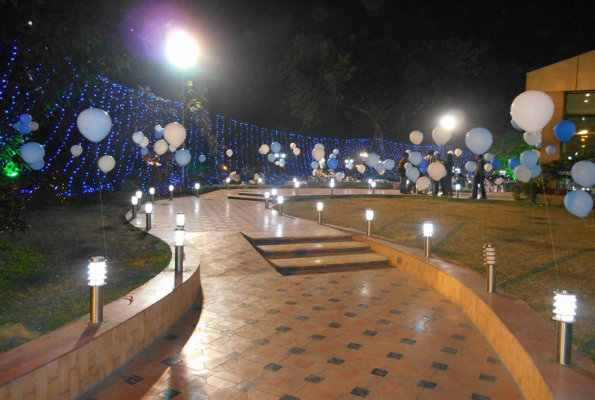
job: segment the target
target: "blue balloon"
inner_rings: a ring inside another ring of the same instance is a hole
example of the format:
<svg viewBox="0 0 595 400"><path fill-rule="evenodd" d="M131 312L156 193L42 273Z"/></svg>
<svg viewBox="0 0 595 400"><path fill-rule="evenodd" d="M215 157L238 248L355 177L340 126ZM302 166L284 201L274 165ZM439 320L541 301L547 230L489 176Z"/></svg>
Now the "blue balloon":
<svg viewBox="0 0 595 400"><path fill-rule="evenodd" d="M338 164L338 162L336 158L330 158L328 161L328 165L330 169L335 170L337 168Z"/></svg>
<svg viewBox="0 0 595 400"><path fill-rule="evenodd" d="M567 193L564 199L564 204L566 209L571 213L581 218L584 218L589 215L589 214L593 208L593 200L590 194L585 191L581 190L574 190Z"/></svg>
<svg viewBox="0 0 595 400"><path fill-rule="evenodd" d="M491 162L491 164L493 168L497 168L500 164L500 160L497 158L493 158Z"/></svg>
<svg viewBox="0 0 595 400"><path fill-rule="evenodd" d="M313 169L317 169L319 167L319 163L315 161L312 161L311 164L311 168Z"/></svg>
<svg viewBox="0 0 595 400"><path fill-rule="evenodd" d="M512 158L508 160L508 164L509 168L513 170L522 163L520 161L518 158Z"/></svg>
<svg viewBox="0 0 595 400"><path fill-rule="evenodd" d="M31 115L25 113L20 116L20 120L23 124L27 124L32 121L32 119Z"/></svg>
<svg viewBox="0 0 595 400"><path fill-rule="evenodd" d="M143 156L148 154L148 149L146 148L141 148L140 152Z"/></svg>
<svg viewBox="0 0 595 400"><path fill-rule="evenodd" d="M280 152L281 148L281 145L277 142L273 142L270 147L273 152L276 153Z"/></svg>
<svg viewBox="0 0 595 400"><path fill-rule="evenodd" d="M519 131L523 131L523 129L517 125L515 121L512 118L511 120L511 124L515 129Z"/></svg>
<svg viewBox="0 0 595 400"><path fill-rule="evenodd" d="M562 142L566 142L572 138L576 131L575 125L571 121L565 120L561 120L554 126L553 130L556 137Z"/></svg>
<svg viewBox="0 0 595 400"><path fill-rule="evenodd" d="M520 162L525 166L530 169L534 167L537 164L538 158L537 154L533 151L531 150L527 150L520 154Z"/></svg>
<svg viewBox="0 0 595 400"><path fill-rule="evenodd" d="M418 165L419 169L424 168L427 170L427 164L425 159L422 159L422 160ZM423 170L422 172L424 172Z"/></svg>
<svg viewBox="0 0 595 400"><path fill-rule="evenodd" d="M161 139L163 137L163 133L164 131L162 130L160 131L156 131L155 134L155 138L157 139Z"/></svg>
<svg viewBox="0 0 595 400"><path fill-rule="evenodd" d="M206 156L205 156L201 154L198 158L198 160L202 163L206 160Z"/></svg>
<svg viewBox="0 0 595 400"><path fill-rule="evenodd" d="M268 161L271 162L275 162L275 154L273 153L269 153L267 157Z"/></svg>

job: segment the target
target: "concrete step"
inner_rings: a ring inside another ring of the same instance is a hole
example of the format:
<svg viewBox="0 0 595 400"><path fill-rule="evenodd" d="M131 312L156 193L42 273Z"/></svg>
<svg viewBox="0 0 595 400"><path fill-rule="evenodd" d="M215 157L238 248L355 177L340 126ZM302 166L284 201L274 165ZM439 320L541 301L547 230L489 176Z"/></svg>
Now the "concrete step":
<svg viewBox="0 0 595 400"><path fill-rule="evenodd" d="M376 253L365 253L363 254L357 254L322 256L293 258L273 259L268 260L280 273L285 275L303 273L344 270L372 268L386 268L390 267L388 258Z"/></svg>
<svg viewBox="0 0 595 400"><path fill-rule="evenodd" d="M278 258L301 257L317 255L333 255L349 253L353 254L358 253L369 252L371 246L360 242L350 240L349 241L317 242L294 243L266 245L257 246L257 250L267 258Z"/></svg>
<svg viewBox="0 0 595 400"><path fill-rule="evenodd" d="M250 236L245 235L248 240L255 246L283 244L298 243L317 243L326 242L347 241L351 241L352 239L351 235L347 234L322 234L318 235L290 236L279 237L263 236L254 235Z"/></svg>
<svg viewBox="0 0 595 400"><path fill-rule="evenodd" d="M255 201L260 202L265 202L265 201L264 197L260 198L261 197L251 196L232 195L228 195L228 199L235 200ZM270 204L272 205L273 203L271 202Z"/></svg>

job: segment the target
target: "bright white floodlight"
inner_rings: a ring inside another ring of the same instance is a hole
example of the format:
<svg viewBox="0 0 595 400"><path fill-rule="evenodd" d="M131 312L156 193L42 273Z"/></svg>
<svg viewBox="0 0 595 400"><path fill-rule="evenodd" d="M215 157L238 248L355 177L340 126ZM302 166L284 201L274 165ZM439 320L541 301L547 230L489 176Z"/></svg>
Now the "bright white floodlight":
<svg viewBox="0 0 595 400"><path fill-rule="evenodd" d="M447 115L442 118L440 122L441 125L448 130L453 130L456 124L456 121L454 117L449 115Z"/></svg>
<svg viewBox="0 0 595 400"><path fill-rule="evenodd" d="M194 39L184 32L180 31L175 31L169 37L166 46L166 52L171 62L176 66L180 68L187 68L195 65L199 54L199 49L197 44Z"/></svg>

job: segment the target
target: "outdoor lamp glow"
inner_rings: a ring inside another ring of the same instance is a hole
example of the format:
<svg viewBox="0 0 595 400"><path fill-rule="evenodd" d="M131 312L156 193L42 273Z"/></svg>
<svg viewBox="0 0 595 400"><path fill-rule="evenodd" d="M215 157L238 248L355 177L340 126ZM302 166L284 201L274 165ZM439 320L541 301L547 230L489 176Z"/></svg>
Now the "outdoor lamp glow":
<svg viewBox="0 0 595 400"><path fill-rule="evenodd" d="M89 261L88 270L88 286L104 286L106 283L106 279L107 267L105 257L98 256L93 258Z"/></svg>
<svg viewBox="0 0 595 400"><path fill-rule="evenodd" d="M142 198L142 194L143 194L141 190L137 190L139 191L136 191L136 196L139 200L139 202Z"/></svg>
<svg viewBox="0 0 595 400"><path fill-rule="evenodd" d="M330 183L330 187L333 188L335 187L335 180L331 180Z"/></svg>
<svg viewBox="0 0 595 400"><path fill-rule="evenodd" d="M174 242L175 246L183 246L184 244L185 235L185 231L179 227L174 230Z"/></svg>
<svg viewBox="0 0 595 400"><path fill-rule="evenodd" d="M461 189L461 185L460 184L456 184L455 187L457 191L460 191Z"/></svg>
<svg viewBox="0 0 595 400"><path fill-rule="evenodd" d="M269 199L271 193L269 192L265 192L264 195L265 199Z"/></svg>
<svg viewBox="0 0 595 400"><path fill-rule="evenodd" d="M258 181L257 181L259 185L262 184L262 178L258 178Z"/></svg>
<svg viewBox="0 0 595 400"><path fill-rule="evenodd" d="M281 216L283 215L283 207L284 197L282 196L278 196L277 199L278 207L279 205L278 211L278 215Z"/></svg>
<svg viewBox="0 0 595 400"><path fill-rule="evenodd" d="M265 201L265 209L268 209L269 208L269 204L270 192L268 192L268 191L264 193Z"/></svg>
<svg viewBox="0 0 595 400"><path fill-rule="evenodd" d="M300 182L295 181L297 182L294 183L295 188L299 188L300 186Z"/></svg>
<svg viewBox="0 0 595 400"><path fill-rule="evenodd" d="M277 196L277 189L275 188L274 187L271 191L271 195L273 196Z"/></svg>
<svg viewBox="0 0 595 400"><path fill-rule="evenodd" d="M174 186L173 185L169 185L169 191L172 192L174 191Z"/></svg>
<svg viewBox="0 0 595 400"><path fill-rule="evenodd" d="M283 204L284 200L284 197L282 196L278 196L277 199L277 203L279 204Z"/></svg>
<svg viewBox="0 0 595 400"><path fill-rule="evenodd" d="M178 226L174 231L175 258L175 262L174 266L176 274L183 272L184 245L185 233L184 229L182 227Z"/></svg>
<svg viewBox="0 0 595 400"><path fill-rule="evenodd" d="M200 188L200 184L199 183L195 183L194 187L195 187L196 190L199 190Z"/></svg>
<svg viewBox="0 0 595 400"><path fill-rule="evenodd" d="M575 322L576 311L577 307L577 302L576 295L567 291L564 290L560 291L556 291L554 297L554 308L553 313L555 314L553 320L571 323Z"/></svg>
<svg viewBox="0 0 595 400"><path fill-rule="evenodd" d="M286 154L284 153L283 154L282 152L281 157L283 160L286 156Z"/></svg>
<svg viewBox="0 0 595 400"><path fill-rule="evenodd" d="M456 124L456 120L453 116L449 115L447 115L442 118L440 122L441 125L448 130L453 130Z"/></svg>
<svg viewBox="0 0 595 400"><path fill-rule="evenodd" d="M151 214L153 210L153 204L151 202L147 202L146 204L145 202L145 211L147 214Z"/></svg>
<svg viewBox="0 0 595 400"><path fill-rule="evenodd" d="M195 65L199 54L199 49L197 43L187 34L181 31L176 31L169 36L166 46L166 52L172 64L180 68L187 68Z"/></svg>
<svg viewBox="0 0 595 400"><path fill-rule="evenodd" d="M227 178L226 181L228 184L230 183L231 179L229 178Z"/></svg>
<svg viewBox="0 0 595 400"><path fill-rule="evenodd" d="M276 153L274 154L275 158L279 158L279 153Z"/></svg>
<svg viewBox="0 0 595 400"><path fill-rule="evenodd" d="M153 205L151 202L147 202L146 204L145 202L146 222L146 229L147 231L151 229L152 221L152 217Z"/></svg>
<svg viewBox="0 0 595 400"><path fill-rule="evenodd" d="M375 188L376 187L376 183L377 182L373 181L371 183L372 188Z"/></svg>
<svg viewBox="0 0 595 400"><path fill-rule="evenodd" d="M132 196L131 199L132 205L134 206L138 205L138 197L136 196Z"/></svg>
<svg viewBox="0 0 595 400"><path fill-rule="evenodd" d="M149 193L150 195L154 195L155 193L155 189L156 188L153 187L149 188Z"/></svg>
<svg viewBox="0 0 595 400"><path fill-rule="evenodd" d="M577 303L576 295L572 292L567 290L556 290L554 293L554 318L552 319L556 321L556 362L563 365L570 364L571 360L573 323L575 322Z"/></svg>
<svg viewBox="0 0 595 400"><path fill-rule="evenodd" d="M423 225L423 236L426 237L432 237L433 235L433 223L431 222L424 222Z"/></svg>
<svg viewBox="0 0 595 400"><path fill-rule="evenodd" d="M182 212L178 212L176 216L176 225L179 227L183 228L185 224L185 214Z"/></svg>
<svg viewBox="0 0 595 400"><path fill-rule="evenodd" d="M323 207L325 205L321 202L317 202L317 211L323 211Z"/></svg>
<svg viewBox="0 0 595 400"><path fill-rule="evenodd" d="M174 186L173 185L169 185L170 199L168 200L172 201L173 199Z"/></svg>
<svg viewBox="0 0 595 400"><path fill-rule="evenodd" d="M367 209L366 212L365 216L367 221L372 221L374 217L374 211L370 209Z"/></svg>

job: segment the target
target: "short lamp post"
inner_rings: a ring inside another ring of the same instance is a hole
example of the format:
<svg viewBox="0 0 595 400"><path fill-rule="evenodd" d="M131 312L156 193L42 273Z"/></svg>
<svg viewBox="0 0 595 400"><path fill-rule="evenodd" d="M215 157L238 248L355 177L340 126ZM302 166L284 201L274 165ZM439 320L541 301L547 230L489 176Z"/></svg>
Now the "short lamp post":
<svg viewBox="0 0 595 400"><path fill-rule="evenodd" d="M278 196L277 198L277 202L279 207L278 208L278 215L281 216L283 215L283 207L284 197L282 196Z"/></svg>
<svg viewBox="0 0 595 400"><path fill-rule="evenodd" d="M484 263L486 266L486 291L490 293L496 292L496 275L495 271L496 259L496 250L494 244L487 243L483 246L484 258Z"/></svg>
<svg viewBox="0 0 595 400"><path fill-rule="evenodd" d="M262 182L262 178L258 178L257 182L259 187L260 190L263 180Z"/></svg>
<svg viewBox="0 0 595 400"><path fill-rule="evenodd" d="M231 179L229 178L227 178L226 181L226 188L228 191L230 183Z"/></svg>
<svg viewBox="0 0 595 400"><path fill-rule="evenodd" d="M365 215L367 223L367 236L372 236L372 221L374 217L374 211L370 209L367 209Z"/></svg>
<svg viewBox="0 0 595 400"><path fill-rule="evenodd" d="M318 220L318 224L321 225L322 223L322 219L323 203L321 202L317 202Z"/></svg>
<svg viewBox="0 0 595 400"><path fill-rule="evenodd" d="M372 194L375 194L376 182L374 181L371 182Z"/></svg>
<svg viewBox="0 0 595 400"><path fill-rule="evenodd" d="M175 227L174 234L175 256L175 273L179 273L183 272L184 242L185 236L185 232L183 227Z"/></svg>
<svg viewBox="0 0 595 400"><path fill-rule="evenodd" d="M137 215L138 197L134 196L133 195L131 199L132 205L132 219L135 219Z"/></svg>
<svg viewBox="0 0 595 400"><path fill-rule="evenodd" d="M456 198L459 198L459 193L461 189L461 185L457 183L455 186L456 192Z"/></svg>
<svg viewBox="0 0 595 400"><path fill-rule="evenodd" d="M106 282L106 261L104 257L96 256L89 261L88 270L88 285L91 289L90 294L90 323L95 324L103 323L103 287Z"/></svg>
<svg viewBox="0 0 595 400"><path fill-rule="evenodd" d="M295 191L295 196L298 196L299 194L299 192L300 182L295 181L297 182L294 183Z"/></svg>
<svg viewBox="0 0 595 400"><path fill-rule="evenodd" d="M334 195L335 180L333 179L332 179L329 184L330 186L331 191L331 195Z"/></svg>
<svg viewBox="0 0 595 400"><path fill-rule="evenodd" d="M369 190L371 189L371 185L373 181L373 179L369 178L368 180Z"/></svg>
<svg viewBox="0 0 595 400"><path fill-rule="evenodd" d="M278 190L276 188L272 188L274 189L271 189L271 196L274 198L276 198L278 194Z"/></svg>
<svg viewBox="0 0 595 400"><path fill-rule="evenodd" d="M147 202L145 205L146 219L146 229L147 231L151 229L153 205L151 202Z"/></svg>
<svg viewBox="0 0 595 400"><path fill-rule="evenodd" d="M155 202L154 201L155 188L154 187L150 187L152 188L149 188L149 191L151 202Z"/></svg>
<svg viewBox="0 0 595 400"><path fill-rule="evenodd" d="M265 201L265 209L269 209L269 205L270 191L269 193L268 191L264 193Z"/></svg>
<svg viewBox="0 0 595 400"><path fill-rule="evenodd" d="M143 193L141 190L137 190L136 192L136 196L138 199L138 205L141 206L142 204L142 200L141 202Z"/></svg>
<svg viewBox="0 0 595 400"><path fill-rule="evenodd" d="M184 229L185 225L185 214L182 212L178 212L176 216L176 226L181 228Z"/></svg>
<svg viewBox="0 0 595 400"><path fill-rule="evenodd" d="M554 293L554 315L553 320L556 321L556 362L563 365L570 364L571 360L571 349L573 324L575 321L577 302L576 296L572 291L562 290L556 290Z"/></svg>
<svg viewBox="0 0 595 400"><path fill-rule="evenodd" d="M425 222L424 221L423 226L424 245L425 257L429 258L431 255L430 241L433 234L433 223L431 222Z"/></svg>
<svg viewBox="0 0 595 400"><path fill-rule="evenodd" d="M174 185L169 185L169 189L168 187L170 194L170 199L168 200L173 201L173 195L174 189Z"/></svg>
<svg viewBox="0 0 595 400"><path fill-rule="evenodd" d="M199 185L199 183L195 183L194 188L195 186L196 193L196 197L199 198L200 183Z"/></svg>

